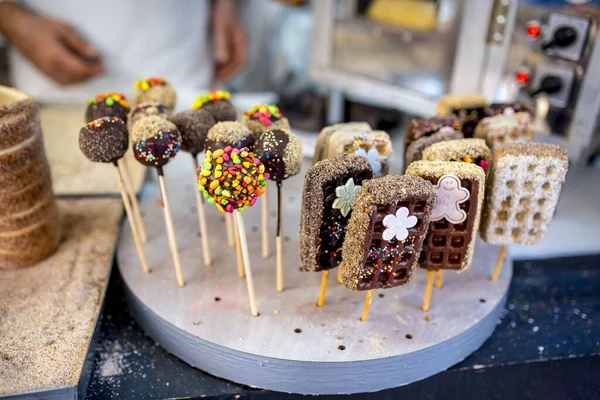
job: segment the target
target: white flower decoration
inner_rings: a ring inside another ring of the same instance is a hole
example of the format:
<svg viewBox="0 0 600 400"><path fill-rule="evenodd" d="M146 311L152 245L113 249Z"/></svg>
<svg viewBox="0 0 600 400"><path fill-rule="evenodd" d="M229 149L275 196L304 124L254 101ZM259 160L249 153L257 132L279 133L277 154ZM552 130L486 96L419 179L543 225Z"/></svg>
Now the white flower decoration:
<svg viewBox="0 0 600 400"><path fill-rule="evenodd" d="M374 174L378 174L381 171L382 165L380 161L380 156L378 150L374 147L367 151L361 148L355 151L354 155L357 156L363 157L367 159L372 169Z"/></svg>
<svg viewBox="0 0 600 400"><path fill-rule="evenodd" d="M355 201L355 197L356 193L360 190L361 186L355 184L351 176L345 184L337 187L336 190L336 198L333 203L333 208L340 210L341 214L345 217L350 211L354 205Z"/></svg>
<svg viewBox="0 0 600 400"><path fill-rule="evenodd" d="M409 235L408 229L413 227L418 223L417 217L413 215L409 216L409 211L406 207L402 207L397 210L395 214L389 214L384 217L383 224L386 228L383 232L382 238L387 241L391 241L395 236L398 241L404 241Z"/></svg>

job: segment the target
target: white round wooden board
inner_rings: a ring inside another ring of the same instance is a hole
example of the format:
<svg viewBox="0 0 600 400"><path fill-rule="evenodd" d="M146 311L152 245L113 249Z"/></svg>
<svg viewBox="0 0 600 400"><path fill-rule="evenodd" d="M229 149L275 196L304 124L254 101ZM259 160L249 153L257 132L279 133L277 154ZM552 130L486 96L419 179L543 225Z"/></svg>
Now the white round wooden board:
<svg viewBox="0 0 600 400"><path fill-rule="evenodd" d="M507 256L498 281L492 283L489 279L499 249L479 241L471 268L459 274L451 271L444 272L444 288L434 289L430 312L420 310L425 286L425 272L418 268L409 283L397 288L375 291L368 321L360 322L365 292L351 292L335 282L336 269L330 272L325 307L316 308L321 274L301 271L297 252L301 193L304 173L283 183L285 291L279 294L275 288L275 257L266 260L261 257L260 204L243 213L246 229L260 317L252 317L249 310L246 283L237 277L235 251L227 246L224 216L211 206L205 204L214 264L208 268L203 265L194 193L195 188L194 175L190 156L182 152L166 169L165 174L186 286L178 288L165 231L165 225L157 186L151 183L144 190L141 206L149 238L145 246L151 270L147 276L142 273L128 223L123 229L118 250L118 263L127 288L130 309L138 322L165 349L191 365L214 375L245 385L279 391L309 394L324 394L370 392L404 385L428 377L457 363L477 349L490 336L503 309L512 272L512 263ZM270 232L275 233L275 186L270 183ZM274 253L274 237L271 246Z"/></svg>

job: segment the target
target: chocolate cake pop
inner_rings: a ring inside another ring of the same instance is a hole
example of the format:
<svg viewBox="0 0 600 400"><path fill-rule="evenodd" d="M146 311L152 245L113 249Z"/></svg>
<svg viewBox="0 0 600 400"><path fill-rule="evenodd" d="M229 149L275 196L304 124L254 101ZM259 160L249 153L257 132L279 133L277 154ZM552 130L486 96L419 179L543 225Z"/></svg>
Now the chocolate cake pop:
<svg viewBox="0 0 600 400"><path fill-rule="evenodd" d="M113 116L118 117L127 123L127 117L130 110L129 103L123 94L110 92L106 92L97 95L93 98L89 100L86 112L86 122L90 122L98 118L106 116Z"/></svg>
<svg viewBox="0 0 600 400"><path fill-rule="evenodd" d="M194 100L193 109L203 109L211 113L217 122L230 121L237 121L237 112L230 100L231 94L226 91L210 91L209 93L199 96Z"/></svg>
<svg viewBox="0 0 600 400"><path fill-rule="evenodd" d="M255 143L256 155L265 166L271 180L279 182L292 176L297 175L300 171L302 164L303 157L301 141L293 133L288 130L280 129L276 129L265 132L261 135Z"/></svg>
<svg viewBox="0 0 600 400"><path fill-rule="evenodd" d="M231 213L235 210L242 211L253 205L259 196L265 192L266 180L269 176L260 160L247 148L238 149L227 145L224 149L208 150L202 163L199 176L198 187L203 194L209 204L215 205L220 212Z"/></svg>
<svg viewBox="0 0 600 400"><path fill-rule="evenodd" d="M241 123L233 121L226 121L224 122L218 122L207 132L206 149L212 151L229 146L240 149L245 147L254 150L255 140L250 130L246 126Z"/></svg>
<svg viewBox="0 0 600 400"><path fill-rule="evenodd" d="M250 129L255 139L258 139L262 134L268 130L283 129L290 130L289 121L285 118L276 105L255 105L252 109L244 113L242 122Z"/></svg>
<svg viewBox="0 0 600 400"><path fill-rule="evenodd" d="M151 116L138 121L135 125L131 133L133 143L132 146L135 156L139 162L147 166L160 168L174 158L179 150L182 142L181 135L174 124L163 118L155 116Z"/></svg>
<svg viewBox="0 0 600 400"><path fill-rule="evenodd" d="M168 107L160 103L152 102L145 102L136 105L131 111L127 122L129 131L131 131L135 123L142 118L149 116L161 116L166 118L170 115L171 111Z"/></svg>
<svg viewBox="0 0 600 400"><path fill-rule="evenodd" d="M205 148L208 130L214 126L216 122L210 113L202 109L188 110L172 115L169 119L177 128L180 132L182 137L182 144L181 149L194 155L203 152Z"/></svg>
<svg viewBox="0 0 600 400"><path fill-rule="evenodd" d="M154 102L162 104L172 110L175 108L177 98L175 90L171 84L166 79L162 78L149 77L148 79L139 80L134 83L134 89L133 103L136 105L145 102Z"/></svg>
<svg viewBox="0 0 600 400"><path fill-rule="evenodd" d="M111 163L115 162L123 156L127 150L128 144L128 134L125 122L121 118L110 116L106 116L94 120L90 122L80 130L79 137L79 147L83 154L89 159L94 162L98 162Z"/></svg>

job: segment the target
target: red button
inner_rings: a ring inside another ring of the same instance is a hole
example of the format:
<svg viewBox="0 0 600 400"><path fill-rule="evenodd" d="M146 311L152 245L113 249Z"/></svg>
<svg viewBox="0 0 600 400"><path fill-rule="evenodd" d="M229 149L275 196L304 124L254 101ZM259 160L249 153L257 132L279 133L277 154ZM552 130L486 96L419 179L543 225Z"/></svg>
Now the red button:
<svg viewBox="0 0 600 400"><path fill-rule="evenodd" d="M517 82L518 83L524 85L522 84L527 84L529 80L529 73L526 71L520 71L516 73L515 78Z"/></svg>
<svg viewBox="0 0 600 400"><path fill-rule="evenodd" d="M530 21L532 22L527 23L526 30L527 34L532 38L536 38L540 35L541 31L540 25L536 22L534 21Z"/></svg>

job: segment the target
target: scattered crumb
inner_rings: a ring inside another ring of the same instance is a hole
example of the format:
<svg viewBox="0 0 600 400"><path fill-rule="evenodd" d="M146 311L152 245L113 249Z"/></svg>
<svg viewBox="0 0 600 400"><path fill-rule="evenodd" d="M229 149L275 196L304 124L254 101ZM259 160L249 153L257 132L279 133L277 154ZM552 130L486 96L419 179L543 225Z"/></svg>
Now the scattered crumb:
<svg viewBox="0 0 600 400"><path fill-rule="evenodd" d="M425 315L423 319L428 322L432 320L431 319L430 315Z"/></svg>

